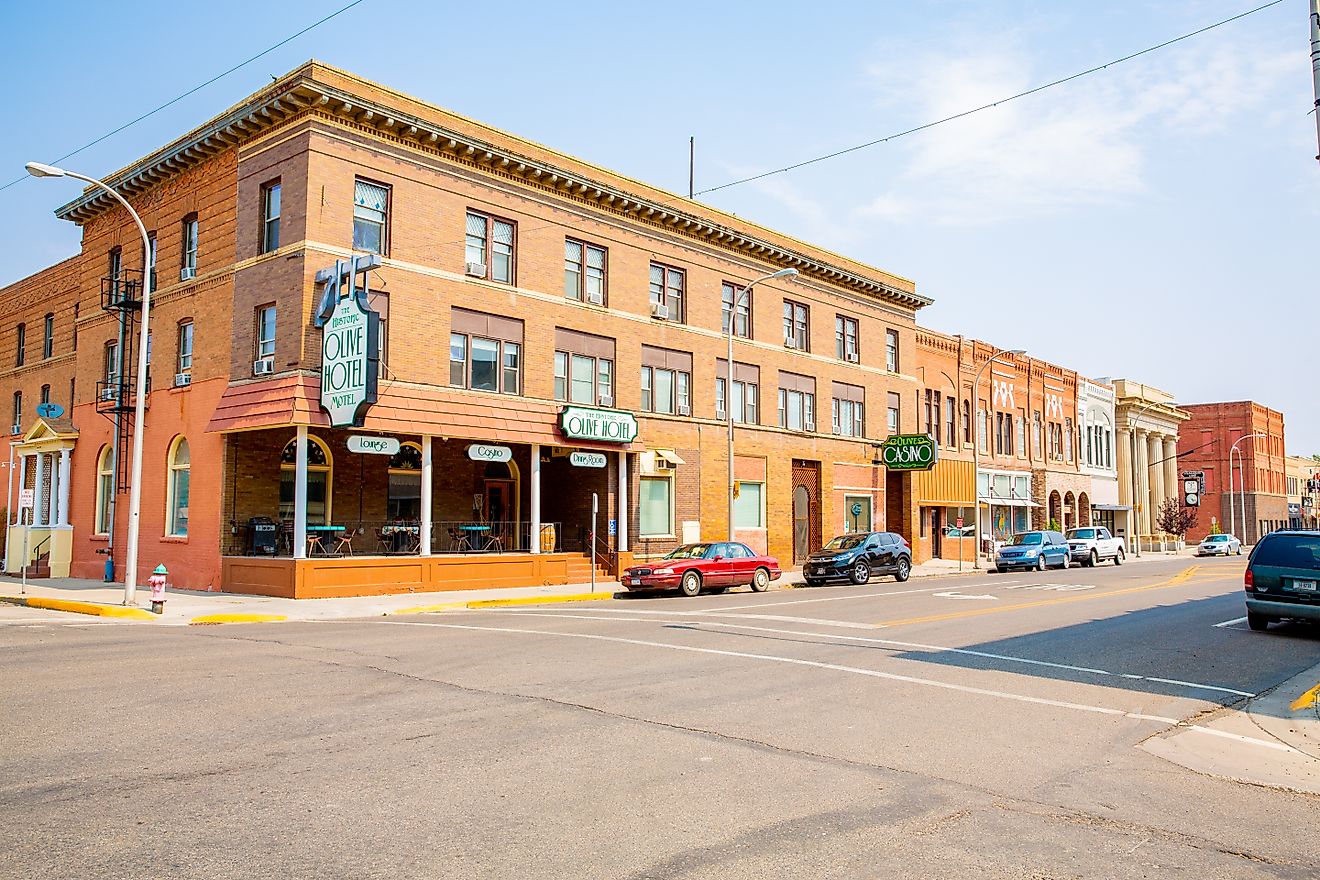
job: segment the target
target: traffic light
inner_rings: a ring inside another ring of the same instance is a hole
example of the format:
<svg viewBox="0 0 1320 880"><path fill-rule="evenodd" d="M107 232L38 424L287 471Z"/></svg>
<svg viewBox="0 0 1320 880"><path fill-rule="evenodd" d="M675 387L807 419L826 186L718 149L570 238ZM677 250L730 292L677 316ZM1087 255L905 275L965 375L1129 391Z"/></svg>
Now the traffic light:
<svg viewBox="0 0 1320 880"><path fill-rule="evenodd" d="M1193 478L1183 480L1184 505L1188 507L1198 507L1200 504L1200 483L1198 479Z"/></svg>

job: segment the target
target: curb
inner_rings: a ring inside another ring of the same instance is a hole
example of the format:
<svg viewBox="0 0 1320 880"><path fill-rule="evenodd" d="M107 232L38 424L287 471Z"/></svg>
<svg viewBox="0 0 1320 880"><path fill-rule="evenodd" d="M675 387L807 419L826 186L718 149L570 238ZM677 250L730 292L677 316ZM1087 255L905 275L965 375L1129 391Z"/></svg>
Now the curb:
<svg viewBox="0 0 1320 880"><path fill-rule="evenodd" d="M384 616L427 613L460 609L467 607L467 603L461 602L416 606L384 612Z"/></svg>
<svg viewBox="0 0 1320 880"><path fill-rule="evenodd" d="M477 600L465 603L462 607L470 609L558 603L611 600L615 598L616 593L612 592L532 597L521 597L485 600Z"/></svg>
<svg viewBox="0 0 1320 880"><path fill-rule="evenodd" d="M112 606L80 601L34 597L0 596L0 602L27 607L96 616L138 620L159 620L158 616L144 609L134 607Z"/></svg>
<svg viewBox="0 0 1320 880"><path fill-rule="evenodd" d="M188 621L188 625L205 625L235 623L249 623L280 622L288 620L287 616L283 615L248 613L218 613L194 617Z"/></svg>

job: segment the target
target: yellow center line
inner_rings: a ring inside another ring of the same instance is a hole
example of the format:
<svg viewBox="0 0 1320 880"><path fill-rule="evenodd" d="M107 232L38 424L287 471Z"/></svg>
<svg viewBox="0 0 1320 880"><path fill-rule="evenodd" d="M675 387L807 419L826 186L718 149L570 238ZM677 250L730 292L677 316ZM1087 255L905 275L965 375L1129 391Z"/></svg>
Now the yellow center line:
<svg viewBox="0 0 1320 880"><path fill-rule="evenodd" d="M878 627L892 627L973 617L1004 612L1076 602L1129 594L1182 585L1189 581L1201 566L1193 565L1169 579L1152 584L1099 593L1090 593L1016 604L1012 605L980 608L919 617L885 621L875 624Z"/></svg>

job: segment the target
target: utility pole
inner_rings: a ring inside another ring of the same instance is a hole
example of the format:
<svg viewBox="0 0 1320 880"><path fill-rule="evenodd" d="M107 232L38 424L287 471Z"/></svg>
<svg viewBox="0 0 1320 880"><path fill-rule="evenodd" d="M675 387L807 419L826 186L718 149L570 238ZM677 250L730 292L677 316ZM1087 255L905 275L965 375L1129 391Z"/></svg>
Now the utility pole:
<svg viewBox="0 0 1320 880"><path fill-rule="evenodd" d="M1311 57L1313 72L1313 86L1315 98L1314 111L1316 118L1318 148L1320 148L1320 0L1310 0L1310 27ZM1316 157L1320 161L1320 149Z"/></svg>

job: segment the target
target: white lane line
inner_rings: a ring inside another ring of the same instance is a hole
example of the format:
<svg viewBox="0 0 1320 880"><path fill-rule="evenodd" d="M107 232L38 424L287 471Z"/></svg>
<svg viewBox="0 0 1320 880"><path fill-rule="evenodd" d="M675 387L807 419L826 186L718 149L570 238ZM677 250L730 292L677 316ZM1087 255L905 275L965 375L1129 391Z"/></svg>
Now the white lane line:
<svg viewBox="0 0 1320 880"><path fill-rule="evenodd" d="M704 620L675 620L666 623L681 626L705 626L765 633L842 640L893 647L963 655L1103 676L1114 676L1130 679L1168 684L1194 689L1212 691L1250 698L1257 694L1239 690L1201 683L1114 672L1107 670L974 650L886 639L777 629ZM607 621L628 620L628 618L602 617L545 612L517 611L514 616L555 617L570 619ZM735 618L753 617L759 619L776 619L798 622L820 623L813 619L778 618L767 615L728 615ZM657 622L652 619L633 619L629 622ZM833 621L831 625L859 626L859 625Z"/></svg>
<svg viewBox="0 0 1320 880"><path fill-rule="evenodd" d="M1221 628L1233 626L1248 621L1245 616L1212 625L1216 628Z"/></svg>
<svg viewBox="0 0 1320 880"><path fill-rule="evenodd" d="M720 606L719 611L726 611L807 604L848 600L865 599L933 592L947 589L947 586L929 588L895 591L880 593L866 593L842 596L836 596L808 599L740 605ZM700 614L707 612L699 610L670 612L650 612L653 613ZM609 609L619 613L629 613L622 609Z"/></svg>
<svg viewBox="0 0 1320 880"><path fill-rule="evenodd" d="M875 670L776 655L768 655L601 635L500 627L408 621L382 620L385 625L415 626L560 638L570 638L666 649L683 652L712 655L815 668L999 699L1127 719L1154 722L1214 735L1226 735L1217 731L1169 718L1149 715L1108 707L1084 704L970 686ZM1236 741L1304 754L1294 748L1271 741L1260 740L1238 735L1230 735Z"/></svg>

